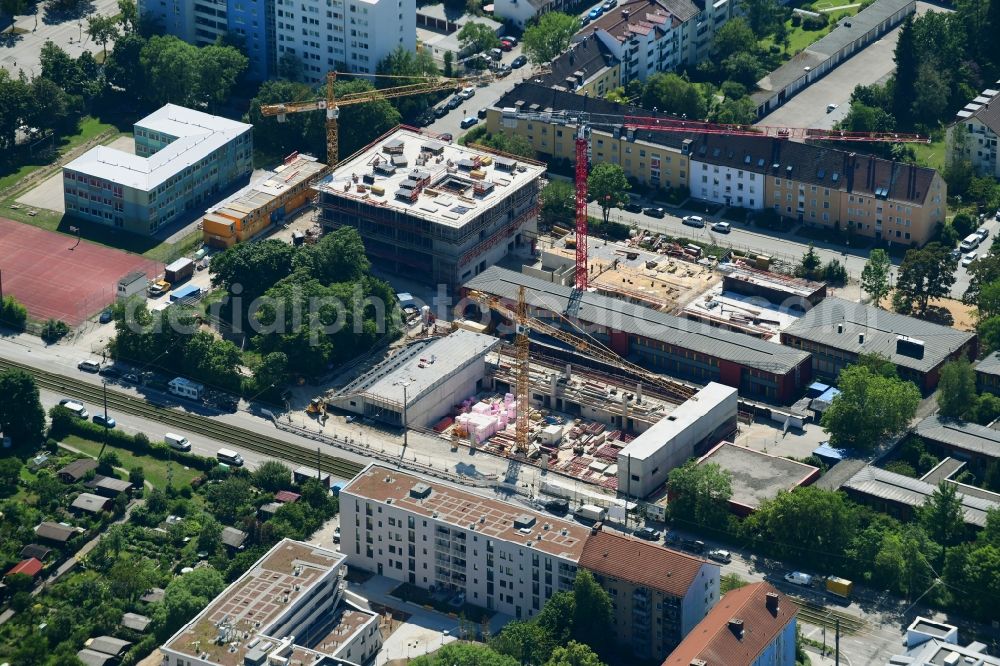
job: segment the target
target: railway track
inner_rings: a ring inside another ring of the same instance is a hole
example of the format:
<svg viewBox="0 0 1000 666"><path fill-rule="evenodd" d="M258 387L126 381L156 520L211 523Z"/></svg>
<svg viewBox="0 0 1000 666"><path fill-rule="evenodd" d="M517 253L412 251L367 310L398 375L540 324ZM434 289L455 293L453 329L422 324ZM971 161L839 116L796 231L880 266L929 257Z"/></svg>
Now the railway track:
<svg viewBox="0 0 1000 666"><path fill-rule="evenodd" d="M189 434L199 435L246 450L251 451L299 465L316 466L318 459L321 470L337 477L348 479L353 478L362 468L361 464L324 453L319 453L306 447L237 426L217 422L207 417L158 406L141 399L108 389L107 398L109 410L143 417ZM0 370L19 369L31 374L39 387L96 405L103 405L104 395L103 388L77 379L41 370L6 359L0 359Z"/></svg>
<svg viewBox="0 0 1000 666"><path fill-rule="evenodd" d="M841 633L849 635L859 633L867 627L867 622L863 619L851 614L841 611L827 608L816 603L792 596L788 598L799 607L798 618L803 621L815 626L824 627L830 630L834 629L839 618Z"/></svg>

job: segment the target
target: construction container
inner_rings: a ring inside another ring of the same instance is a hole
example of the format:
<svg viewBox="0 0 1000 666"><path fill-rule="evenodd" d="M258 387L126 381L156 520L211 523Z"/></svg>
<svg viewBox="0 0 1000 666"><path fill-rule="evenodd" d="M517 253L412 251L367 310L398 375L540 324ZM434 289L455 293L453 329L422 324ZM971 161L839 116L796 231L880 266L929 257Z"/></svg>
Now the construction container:
<svg viewBox="0 0 1000 666"><path fill-rule="evenodd" d="M827 592L834 595L845 599L850 598L853 588L853 582L849 580L835 576L829 576L826 580L826 588Z"/></svg>

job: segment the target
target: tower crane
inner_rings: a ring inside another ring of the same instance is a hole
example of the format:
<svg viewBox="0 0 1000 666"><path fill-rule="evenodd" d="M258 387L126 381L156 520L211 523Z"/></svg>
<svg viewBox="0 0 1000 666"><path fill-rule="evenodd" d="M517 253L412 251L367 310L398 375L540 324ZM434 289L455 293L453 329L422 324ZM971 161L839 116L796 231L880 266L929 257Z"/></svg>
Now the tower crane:
<svg viewBox="0 0 1000 666"><path fill-rule="evenodd" d="M517 403L515 438L515 452L524 454L528 452L529 434L530 367L529 334L534 330L570 345L573 349L612 367L628 372L659 388L674 398L682 401L691 397L696 392L691 387L650 371L625 359L597 340L568 332L558 327L530 316L528 312L525 287L521 286L518 293L518 299L513 308L495 296L475 290L469 293L469 298L513 323L515 331L515 392ZM566 319L571 325L575 325L571 320Z"/></svg>
<svg viewBox="0 0 1000 666"><path fill-rule="evenodd" d="M575 149L575 210L576 246L575 289L579 292L588 288L588 247L587 182L589 170L589 136L591 125L620 126L629 130L718 135L764 137L784 140L906 143L929 143L929 138L915 134L870 132L850 132L809 128L729 124L720 124L673 117L657 117L563 111L514 113L517 119L551 122L576 126Z"/></svg>
<svg viewBox="0 0 1000 666"><path fill-rule="evenodd" d="M424 81L394 87L351 93L336 97L334 87L338 72L332 71L327 74L325 98L311 100L260 105L261 116L268 117L276 116L279 122L286 122L287 114L324 110L326 114L327 156L327 165L331 168L337 164L339 147L338 130L339 107L370 102L382 99L390 99L449 90L492 80L492 74L487 74L461 78L425 77ZM412 79L418 77L400 77L388 75L374 75L366 74L362 76L385 78L401 78Z"/></svg>

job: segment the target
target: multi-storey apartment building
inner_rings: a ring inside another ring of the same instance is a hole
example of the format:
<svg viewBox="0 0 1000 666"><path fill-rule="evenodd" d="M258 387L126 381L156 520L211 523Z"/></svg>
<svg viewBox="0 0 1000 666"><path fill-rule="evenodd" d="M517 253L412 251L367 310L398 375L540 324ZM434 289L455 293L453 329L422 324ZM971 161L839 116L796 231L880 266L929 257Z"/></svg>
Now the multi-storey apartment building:
<svg viewBox="0 0 1000 666"><path fill-rule="evenodd" d="M196 666L286 664L341 664L345 666L370 663L383 645L378 615L355 604L346 596L346 556L320 547L284 538L161 646L164 666Z"/></svg>
<svg viewBox="0 0 1000 666"><path fill-rule="evenodd" d="M322 223L326 229L349 225L359 230L368 254L382 269L452 286L464 282L515 251L531 246L537 221L539 184L545 166L530 160L508 158L431 138L411 129L396 128L351 158L340 163L332 175L317 186Z"/></svg>
<svg viewBox="0 0 1000 666"><path fill-rule="evenodd" d="M569 91L584 96L603 98L608 92L622 85L622 75L621 63L601 37L592 33L581 40L575 42L562 54L551 62L548 67L548 73L535 80L539 84L559 90Z"/></svg>
<svg viewBox="0 0 1000 666"><path fill-rule="evenodd" d="M494 0L494 14L498 19L509 22L520 29L524 29L533 18L549 12L568 12L577 4L567 0Z"/></svg>
<svg viewBox="0 0 1000 666"><path fill-rule="evenodd" d="M997 159L997 145L1000 132L1000 100L996 99L1000 91L1000 80L991 87L985 90L956 114L956 118L948 129L947 138L948 151L947 156L948 160L964 159L970 161L977 175L994 177L1000 180L1000 163Z"/></svg>
<svg viewBox="0 0 1000 666"><path fill-rule="evenodd" d="M191 208L201 208L214 200L214 196L251 174L253 153L251 125L169 104L134 124L135 154L103 146L92 149L63 167L63 179L65 210L71 216L123 229L134 233L148 235L181 218Z"/></svg>
<svg viewBox="0 0 1000 666"><path fill-rule="evenodd" d="M571 589L590 530L582 526L476 494L441 482L428 480L372 462L340 491L342 550L351 566L424 588L464 595L464 602L520 618L533 617L554 593Z"/></svg>
<svg viewBox="0 0 1000 666"><path fill-rule="evenodd" d="M243 39L250 62L250 77L261 80L277 74L280 62L298 63L298 77L309 84L322 82L328 70L374 73L378 62L400 47L412 52L416 46L416 0L242 0L141 0L140 12L162 26L164 31L199 46L213 43L221 36L232 34Z"/></svg>
<svg viewBox="0 0 1000 666"><path fill-rule="evenodd" d="M720 565L648 542L612 532L598 531L587 539L579 565L591 571L612 599L614 631L618 644L640 659L659 659L678 646L683 639L709 612L719 599Z"/></svg>

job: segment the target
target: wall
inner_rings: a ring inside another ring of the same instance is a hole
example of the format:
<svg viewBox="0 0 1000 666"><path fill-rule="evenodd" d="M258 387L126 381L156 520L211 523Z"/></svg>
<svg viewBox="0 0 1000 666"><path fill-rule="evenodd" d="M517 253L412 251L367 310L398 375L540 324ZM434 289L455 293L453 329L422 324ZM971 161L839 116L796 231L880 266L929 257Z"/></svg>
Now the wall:
<svg viewBox="0 0 1000 666"><path fill-rule="evenodd" d="M974 116L965 120L955 123L948 128L947 135L946 155L949 162L953 161L958 141L957 133L965 134L961 138L963 149L964 157L970 161L977 175L982 176L991 176L1000 180L1000 163L997 159L997 148L998 138L996 133ZM992 103L1000 103L1000 100L994 99Z"/></svg>
<svg viewBox="0 0 1000 666"><path fill-rule="evenodd" d="M795 666L796 618L793 617L785 627L751 664L751 666Z"/></svg>
<svg viewBox="0 0 1000 666"><path fill-rule="evenodd" d="M730 206L736 206L753 210L761 210L765 204L765 175L749 170L717 165L691 160L689 188L693 197Z"/></svg>
<svg viewBox="0 0 1000 666"><path fill-rule="evenodd" d="M682 602L681 627L681 639L691 632L695 627L709 612L719 600L721 596L720 591L721 570L719 564L705 562L702 566L697 578L689 589Z"/></svg>

